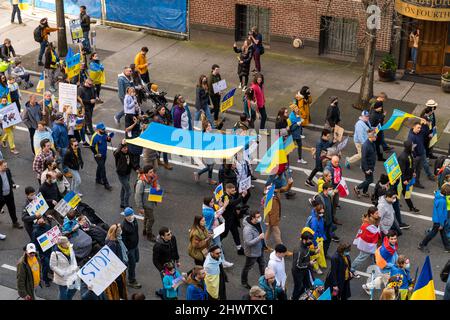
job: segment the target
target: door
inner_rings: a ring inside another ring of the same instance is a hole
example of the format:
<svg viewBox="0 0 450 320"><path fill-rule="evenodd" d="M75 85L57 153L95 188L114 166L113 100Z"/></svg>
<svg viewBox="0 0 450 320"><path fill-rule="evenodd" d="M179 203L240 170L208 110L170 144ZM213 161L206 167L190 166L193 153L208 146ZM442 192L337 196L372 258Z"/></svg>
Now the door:
<svg viewBox="0 0 450 320"><path fill-rule="evenodd" d="M236 41L243 40L247 37L249 31L253 26L257 26L259 32L263 37L263 43L267 45L270 41L270 9L254 6L236 5L236 11L235 28L236 26L235 39Z"/></svg>
<svg viewBox="0 0 450 320"><path fill-rule="evenodd" d="M416 70L417 74L440 74L444 64L445 48L446 46L448 22L443 22L423 21L423 20L419 22L419 27L420 33L418 54Z"/></svg>
<svg viewBox="0 0 450 320"><path fill-rule="evenodd" d="M358 24L357 20L332 17L321 17L321 27L320 44L319 53L334 54L348 56L357 56L357 44L356 40L357 36Z"/></svg>

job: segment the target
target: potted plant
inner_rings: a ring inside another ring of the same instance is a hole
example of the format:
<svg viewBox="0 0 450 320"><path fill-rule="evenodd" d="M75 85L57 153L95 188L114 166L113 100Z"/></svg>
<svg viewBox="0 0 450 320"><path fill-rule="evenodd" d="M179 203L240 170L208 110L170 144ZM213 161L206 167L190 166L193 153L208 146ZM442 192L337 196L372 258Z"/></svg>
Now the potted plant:
<svg viewBox="0 0 450 320"><path fill-rule="evenodd" d="M389 54L386 54L382 59L378 69L379 80L384 82L393 81L395 80L396 71L397 69L397 65L395 61L393 56Z"/></svg>
<svg viewBox="0 0 450 320"><path fill-rule="evenodd" d="M441 87L444 92L449 93L450 93L450 72L445 72L447 73L442 74L441 79Z"/></svg>

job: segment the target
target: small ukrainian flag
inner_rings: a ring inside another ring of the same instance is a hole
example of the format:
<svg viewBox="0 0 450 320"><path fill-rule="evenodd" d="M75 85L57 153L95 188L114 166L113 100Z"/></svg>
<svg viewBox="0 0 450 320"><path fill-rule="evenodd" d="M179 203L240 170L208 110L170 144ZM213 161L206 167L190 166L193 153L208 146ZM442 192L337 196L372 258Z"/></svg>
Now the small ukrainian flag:
<svg viewBox="0 0 450 320"><path fill-rule="evenodd" d="M221 183L215 188L214 192L215 200L218 201L222 198L223 194L223 184Z"/></svg>
<svg viewBox="0 0 450 320"><path fill-rule="evenodd" d="M275 184L272 184L272 185L268 192L267 193L266 198L264 204L264 219L265 221L268 214L271 210L272 209L273 199L275 188Z"/></svg>
<svg viewBox="0 0 450 320"><path fill-rule="evenodd" d="M44 91L45 85L45 76L43 71L42 70L39 81L36 87L36 92L42 92L43 89Z"/></svg>
<svg viewBox="0 0 450 320"><path fill-rule="evenodd" d="M414 290L409 300L436 300L434 283L433 278L431 264L429 256L426 257L426 258L420 274L415 285Z"/></svg>
<svg viewBox="0 0 450 320"><path fill-rule="evenodd" d="M162 202L163 194L163 190L161 189L158 190L154 188L151 188L149 194L148 201L155 202Z"/></svg>

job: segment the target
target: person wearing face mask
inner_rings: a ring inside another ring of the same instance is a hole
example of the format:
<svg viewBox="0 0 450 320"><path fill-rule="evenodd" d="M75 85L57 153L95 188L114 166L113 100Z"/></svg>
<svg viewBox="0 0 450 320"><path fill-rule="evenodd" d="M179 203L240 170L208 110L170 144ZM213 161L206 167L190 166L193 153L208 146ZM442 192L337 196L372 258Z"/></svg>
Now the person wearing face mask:
<svg viewBox="0 0 450 320"><path fill-rule="evenodd" d="M380 230L383 235L387 235L390 230L395 230L399 236L400 235L398 231L400 231L398 226L395 220L395 212L393 207L393 203L397 201L397 193L391 189L386 192L386 194L379 198L379 201L377 207L380 217Z"/></svg>
<svg viewBox="0 0 450 320"><path fill-rule="evenodd" d="M326 279L325 283L325 287L330 289L332 293L332 300L347 300L351 297L350 282L354 277L354 275L351 271L351 260L350 255L351 245L347 243L341 243L338 247L335 254L331 257L331 267Z"/></svg>
<svg viewBox="0 0 450 320"><path fill-rule="evenodd" d="M363 191L362 196L366 197L370 197L369 192L368 194L368 189L370 185L373 181L373 177L376 163L376 149L375 142L377 136L374 131L369 131L367 139L362 146L361 168L365 176L365 180L360 184L354 187L354 191L359 199L361 195L361 190Z"/></svg>
<svg viewBox="0 0 450 320"><path fill-rule="evenodd" d="M414 213L418 213L421 211L415 207L411 199L412 198L407 199L405 198L406 192L406 186L411 183L411 180L415 179L416 175L416 163L414 159L413 151L416 146L414 146L412 141L407 140L403 143L404 147L403 152L399 155L398 160L399 165L401 170L401 179L397 181L397 183L393 186L396 190L399 182L403 183L402 190L402 194L407 204L410 211ZM417 186L417 180L414 184L414 186ZM402 227L402 223L400 223L400 227Z"/></svg>
<svg viewBox="0 0 450 320"><path fill-rule="evenodd" d="M426 127L427 131L429 131L428 127L421 125L426 120L417 120L414 124L408 135L408 139L411 143L416 146L413 148L414 162L416 177L416 181L414 186L418 188L424 189L425 187L421 184L420 179L422 168L423 167L430 181L434 181L435 180L430 169L429 164L426 158L426 154L424 136L422 130Z"/></svg>
<svg viewBox="0 0 450 320"><path fill-rule="evenodd" d="M36 217L37 219L36 224L34 224L32 233L31 240L35 245L38 250L40 260L42 267L42 277L44 281L46 287L51 287L51 280L48 274L50 270L50 257L52 252L51 250L43 251L37 239L42 235L47 232L52 228L51 223L48 219L52 219L52 216L47 214L46 216L40 216Z"/></svg>
<svg viewBox="0 0 450 320"><path fill-rule="evenodd" d="M265 266L263 246L264 235L261 224L262 219L261 214L257 211L252 211L248 217L243 220L243 226L244 224L243 232L244 252L246 259L244 267L241 274L241 283L245 288L250 289L251 287L248 283L248 274L251 269L256 262L258 263L260 276L264 274Z"/></svg>
<svg viewBox="0 0 450 320"><path fill-rule="evenodd" d="M92 136L90 144L91 144L91 150L93 151L95 160L97 162L96 179L96 184L100 184L104 186L106 190L111 191L112 189L107 179L106 172L106 166L105 168L107 153L107 143L110 142L113 135L111 133L106 135L106 128L103 122L99 122L96 126L96 132Z"/></svg>
<svg viewBox="0 0 450 320"><path fill-rule="evenodd" d="M334 131L335 125L339 125L341 121L340 114L340 110L338 104L338 98L337 96L334 96L330 97L330 105L329 105L327 110L326 117L325 128L331 130L329 131Z"/></svg>
<svg viewBox="0 0 450 320"><path fill-rule="evenodd" d="M309 232L303 232L301 236L300 249L295 253L291 269L294 282L294 287L292 295L290 300L298 300L304 292L312 287L312 282L314 279L312 275L312 268L315 263L315 260L311 260L311 256L316 253L310 248L313 243L313 235Z"/></svg>
<svg viewBox="0 0 450 320"><path fill-rule="evenodd" d="M53 209L56 205L61 199L62 198L61 194L58 189L56 177L55 175L51 173L47 173L45 182L40 186L39 191L40 192L47 203L50 209Z"/></svg>
<svg viewBox="0 0 450 320"><path fill-rule="evenodd" d="M400 300L408 300L414 288L414 283L411 277L410 272L410 259L403 255L399 255L395 266L393 266L390 275L392 277L397 276L399 279L400 284L398 290L399 290Z"/></svg>
<svg viewBox="0 0 450 320"><path fill-rule="evenodd" d="M374 188L374 192L372 195L371 200L374 205L377 206L379 198L386 194L386 192L391 186L389 182L389 178L387 174L383 173L382 172L379 179Z"/></svg>
<svg viewBox="0 0 450 320"><path fill-rule="evenodd" d="M323 218L324 224L324 229L326 237L323 243L324 251L326 257L328 252L331 241L338 242L340 241L340 238L335 235L334 232L337 229L333 222L333 212L332 199L334 195L334 189L331 183L328 182L323 185L323 189L321 193L317 194L314 199L321 203L324 209L324 214Z"/></svg>
<svg viewBox="0 0 450 320"><path fill-rule="evenodd" d="M325 256L327 252L324 252L324 242L328 240L325 230L324 221L324 217L325 211L323 205L317 201L313 201L313 207L307 221L306 227L311 228L314 233L314 244L317 249L314 257L317 261L313 267L314 271L318 274L323 274L321 268L327 268Z"/></svg>
<svg viewBox="0 0 450 320"><path fill-rule="evenodd" d="M357 152L355 155L346 158L345 165L347 169L350 169L350 165L360 160L362 156L362 147L368 138L368 132L372 131L373 129L369 121L369 113L367 110L363 110L358 120L355 125L354 134L354 142Z"/></svg>
<svg viewBox="0 0 450 320"><path fill-rule="evenodd" d="M372 127L372 128L376 128L379 125L383 125L385 116L387 112L383 111L383 103L380 101L376 101L372 109L370 110L369 115L369 120ZM381 129L380 131L377 135L376 142L376 149L378 161L386 161L381 151L382 143L382 136L380 133L384 132Z"/></svg>
<svg viewBox="0 0 450 320"><path fill-rule="evenodd" d="M129 286L135 289L139 289L143 286L136 281L135 271L136 265L139 261L139 247L138 249L139 239L138 224L134 214L134 210L128 206L124 211L124 219L121 225L123 242L127 248L128 262L127 268L128 276L128 286Z"/></svg>

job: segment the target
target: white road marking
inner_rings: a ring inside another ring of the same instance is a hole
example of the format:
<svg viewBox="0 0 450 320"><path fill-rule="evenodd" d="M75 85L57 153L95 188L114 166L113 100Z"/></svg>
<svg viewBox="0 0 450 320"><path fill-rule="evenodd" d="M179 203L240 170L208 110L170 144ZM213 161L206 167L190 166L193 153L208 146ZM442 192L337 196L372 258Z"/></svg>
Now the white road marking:
<svg viewBox="0 0 450 320"><path fill-rule="evenodd" d="M6 264L2 264L1 267L15 272L17 271L17 268L13 266Z"/></svg>

